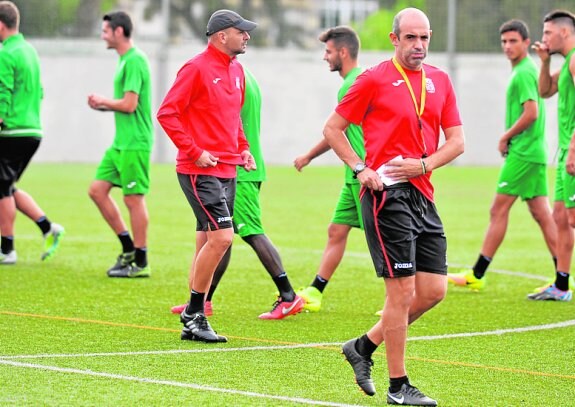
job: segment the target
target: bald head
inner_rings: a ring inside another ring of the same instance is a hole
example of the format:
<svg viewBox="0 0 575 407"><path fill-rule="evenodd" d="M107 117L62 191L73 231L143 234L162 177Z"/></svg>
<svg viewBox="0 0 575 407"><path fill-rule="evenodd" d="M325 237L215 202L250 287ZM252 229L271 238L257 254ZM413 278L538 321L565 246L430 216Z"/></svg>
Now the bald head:
<svg viewBox="0 0 575 407"><path fill-rule="evenodd" d="M395 16L393 24L393 30L389 35L391 41L395 48L395 58L397 62L405 68L412 70L420 70L423 62L426 57L431 35L430 25L427 17L421 10L414 8L407 8L402 10Z"/></svg>
<svg viewBox="0 0 575 407"><path fill-rule="evenodd" d="M430 30L430 24L428 18L425 13L420 10L416 8L405 8L396 14L393 21L392 32L399 38L403 26L408 25L410 26L415 25Z"/></svg>

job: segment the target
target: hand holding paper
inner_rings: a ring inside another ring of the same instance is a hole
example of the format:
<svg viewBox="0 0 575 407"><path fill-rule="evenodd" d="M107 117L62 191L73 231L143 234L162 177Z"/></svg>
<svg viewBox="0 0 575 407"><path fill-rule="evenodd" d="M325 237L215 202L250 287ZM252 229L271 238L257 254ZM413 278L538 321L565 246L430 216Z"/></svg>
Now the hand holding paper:
<svg viewBox="0 0 575 407"><path fill-rule="evenodd" d="M388 164L394 162L399 162L403 161L403 156L399 155L386 163L379 167L376 171L384 185L389 186L393 185L397 183L406 182L408 178L393 178L385 174L386 169L388 168Z"/></svg>

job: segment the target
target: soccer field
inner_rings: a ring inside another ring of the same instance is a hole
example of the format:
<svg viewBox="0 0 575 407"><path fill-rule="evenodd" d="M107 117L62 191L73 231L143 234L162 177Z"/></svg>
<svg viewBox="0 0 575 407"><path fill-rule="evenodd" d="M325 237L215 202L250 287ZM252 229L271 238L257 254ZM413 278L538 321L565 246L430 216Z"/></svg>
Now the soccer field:
<svg viewBox="0 0 575 407"><path fill-rule="evenodd" d="M378 393L371 398L358 391L351 368L340 354L340 343L364 333L376 320L375 312L383 305L384 283L375 277L362 232L352 231L344 260L325 291L323 309L318 313L304 313L279 321L262 321L256 317L273 306L275 286L249 247L236 237L230 267L215 295L212 327L230 339L227 344L206 344L179 340L181 325L169 307L187 301L187 272L194 251L195 219L177 183L173 165L152 166L152 192L147 201L150 213L149 250L153 276L149 279L109 279L105 272L119 253L120 245L86 194L95 169L95 165L32 164L19 186L32 194L52 220L66 226L66 235L58 254L48 262L41 262L42 240L38 227L20 214L16 222L17 265L0 267L0 405L100 406L104 405L285 406L308 405L332 406L385 404L388 383L384 347L375 352L373 374ZM523 203L518 202L512 212L508 234L488 273L486 289L480 293L450 288L446 300L410 327L407 354L408 373L413 384L444 406L575 406L575 303L529 302L525 295L553 276L552 263L538 228ZM291 281L296 288L309 284L316 272L326 240L326 232L344 175L340 167L309 167L299 174L291 167L269 167L269 179L262 187L262 202L266 232L278 247ZM497 176L496 168L446 167L435 172L436 202L446 228L450 268L470 266L476 260L486 227Z"/></svg>

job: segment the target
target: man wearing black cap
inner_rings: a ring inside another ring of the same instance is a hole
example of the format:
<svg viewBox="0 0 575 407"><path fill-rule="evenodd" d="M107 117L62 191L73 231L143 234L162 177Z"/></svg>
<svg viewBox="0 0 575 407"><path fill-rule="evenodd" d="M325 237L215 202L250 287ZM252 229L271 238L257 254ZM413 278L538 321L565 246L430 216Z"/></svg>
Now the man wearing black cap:
<svg viewBox="0 0 575 407"><path fill-rule="evenodd" d="M204 312L204 299L216 267L231 244L234 236L232 221L236 179L236 166L240 165L247 171L254 170L256 166L241 125L240 112L244 100L245 82L243 69L236 56L245 52L250 33L258 25L229 10L218 10L210 17L207 27L208 46L204 51L187 62L180 70L174 83L168 92L157 114L158 121L178 149L176 170L180 185L197 219L195 257L190 270L191 291L190 302L179 318L184 325L181 339L209 342L227 342L226 338L215 333L208 322Z"/></svg>

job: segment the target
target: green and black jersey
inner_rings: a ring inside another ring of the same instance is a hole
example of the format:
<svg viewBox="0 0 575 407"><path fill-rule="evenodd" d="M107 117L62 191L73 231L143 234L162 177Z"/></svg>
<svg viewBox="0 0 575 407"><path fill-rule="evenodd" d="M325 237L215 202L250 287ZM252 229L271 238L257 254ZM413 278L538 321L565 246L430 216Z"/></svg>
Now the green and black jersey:
<svg viewBox="0 0 575 407"><path fill-rule="evenodd" d="M3 46L0 50L0 117L3 121L0 137L39 137L43 136L40 116L43 91L41 83L40 64L38 55L34 47L24 39L21 33L8 37L3 42Z"/></svg>
<svg viewBox="0 0 575 407"><path fill-rule="evenodd" d="M567 149L575 132L575 86L574 79L569 70L570 60L575 57L575 47L567 55L559 75L558 82L558 91L559 95L558 100L558 113L559 135L559 146L564 149Z"/></svg>
<svg viewBox="0 0 575 407"><path fill-rule="evenodd" d="M131 113L115 112L116 133L112 147L121 150L143 150L150 151L153 144L153 127L151 113L151 77L148 59L144 53L136 47L132 47L129 51L120 57L114 79L114 99L122 99L127 91L138 94L138 103L135 112Z"/></svg>
<svg viewBox="0 0 575 407"><path fill-rule="evenodd" d="M359 157L363 160L365 159L365 151L362 127L351 123L345 131L346 135L352 148ZM351 86L355 81L358 75L362 73L363 69L359 67L356 67L347 74L341 87L338 92L338 102L341 101ZM360 183L354 176L352 169L345 165L345 182L348 183Z"/></svg>
<svg viewBox="0 0 575 407"><path fill-rule="evenodd" d="M249 144L251 153L257 166L256 170L247 172L243 168L238 167L237 181L254 181L261 182L266 180L266 172L260 140L260 123L261 101L262 101L260 88L255 78L251 72L244 67L245 83L246 81L244 100L241 112L241 116L244 133Z"/></svg>
<svg viewBox="0 0 575 407"><path fill-rule="evenodd" d="M546 164L548 155L545 137L545 105L538 93L538 69L534 61L528 55L514 67L510 80L507 87L506 98L506 129L511 128L518 120L524 111L524 104L529 101L533 101L537 103L538 109L538 117L527 129L512 138L509 147L509 155L515 155L526 161L535 163Z"/></svg>

